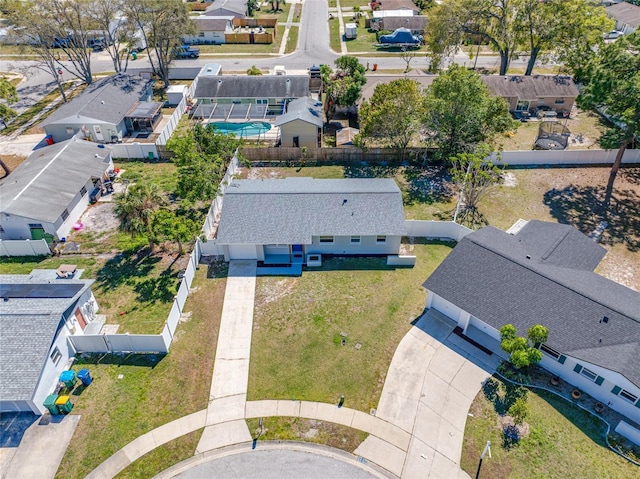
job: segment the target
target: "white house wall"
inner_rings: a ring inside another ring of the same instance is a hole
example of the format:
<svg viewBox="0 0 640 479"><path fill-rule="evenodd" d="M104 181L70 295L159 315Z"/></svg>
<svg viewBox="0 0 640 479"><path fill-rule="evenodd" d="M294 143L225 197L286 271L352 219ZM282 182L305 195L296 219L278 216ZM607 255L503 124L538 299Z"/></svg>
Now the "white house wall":
<svg viewBox="0 0 640 479"><path fill-rule="evenodd" d="M564 355L566 359L564 365L544 353L540 365L557 375L570 384L590 395L602 403L621 413L635 422L640 424L640 389L619 373L601 367L572 357ZM574 370L577 363L604 378L603 382L599 385ZM611 392L615 386L625 390L639 398L636 405Z"/></svg>
<svg viewBox="0 0 640 479"><path fill-rule="evenodd" d="M183 38L184 42L190 44L225 44L225 31L205 31L203 36L197 35L188 35ZM229 29L228 32L231 33L233 29Z"/></svg>
<svg viewBox="0 0 640 479"><path fill-rule="evenodd" d="M377 243L376 236L360 236L360 243L351 243L351 236L334 236L334 243L319 243L320 236L313 236L311 245L305 245L305 253L313 253L343 255L379 255L398 254L400 248L401 236L386 236L386 243Z"/></svg>
<svg viewBox="0 0 640 479"><path fill-rule="evenodd" d="M69 215L66 220L62 221L62 216L59 217L54 226L55 230L53 234L58 238L62 238L67 236L71 230L73 226L80 218L90 203L90 194L94 187L91 179L88 179L84 186L86 190L85 195L80 195L79 191L67 208Z"/></svg>
<svg viewBox="0 0 640 479"><path fill-rule="evenodd" d="M34 219L15 215L10 215L2 214L2 219L0 223L4 231L1 233L1 239L11 240L12 239L18 240L31 239L31 232L28 224L40 223L47 234L56 235L56 229L53 223L49 223Z"/></svg>
<svg viewBox="0 0 640 479"><path fill-rule="evenodd" d="M87 136L91 141L99 143L111 141L112 135L121 138L126 135L127 131L124 123L124 119L118 124L109 123L89 118L77 118L71 117L45 126L44 128L47 135L51 135L56 143L72 138L75 135L84 127L83 134ZM99 138L95 130L95 126L98 126L102 135L102 139Z"/></svg>
<svg viewBox="0 0 640 479"><path fill-rule="evenodd" d="M280 126L281 142L282 146L289 147L295 146L293 140L294 137L298 137L298 147L316 148L318 145L318 128L314 125L301 120L294 120Z"/></svg>

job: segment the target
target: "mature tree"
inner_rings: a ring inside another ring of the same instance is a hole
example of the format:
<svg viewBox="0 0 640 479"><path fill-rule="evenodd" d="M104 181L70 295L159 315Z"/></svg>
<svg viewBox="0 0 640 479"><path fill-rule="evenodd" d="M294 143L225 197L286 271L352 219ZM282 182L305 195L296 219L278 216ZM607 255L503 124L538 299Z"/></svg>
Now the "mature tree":
<svg viewBox="0 0 640 479"><path fill-rule="evenodd" d="M134 2L126 2L125 16L133 21L141 31L145 43L150 48L149 61L154 72L164 83L166 89L169 85L169 66L175 57L177 47L182 44L182 37L187 34L193 33L197 30L194 23L190 18L188 5L180 0L138 0Z"/></svg>
<svg viewBox="0 0 640 479"><path fill-rule="evenodd" d="M219 184L237 147L242 144L242 140L229 135L222 134L198 124L192 129L181 135L174 135L167 144L167 148L174 153L173 160L178 165L178 182L176 191L179 196L190 201L210 201L216 196Z"/></svg>
<svg viewBox="0 0 640 479"><path fill-rule="evenodd" d="M584 85L577 99L579 107L604 112L613 120L613 128L619 140L619 148L613 165L611 169L603 203L603 210L606 215L612 196L615 179L623 158L625 150L640 138L640 31L636 31L604 46L588 62L585 72Z"/></svg>
<svg viewBox="0 0 640 479"><path fill-rule="evenodd" d="M363 101L359 109L360 129L357 143L365 147L370 144L389 147L397 149L401 158L404 159L406 148L417 135L422 115L422 95L419 84L413 80L405 78L377 85L370 100Z"/></svg>
<svg viewBox="0 0 640 479"><path fill-rule="evenodd" d="M527 338L518 336L516 328L512 324L508 324L499 329L501 340L501 348L506 352L510 354L510 361L517 369L526 369L531 365L540 362L542 358L542 352L538 349L540 344L546 342L548 338L548 329L541 325L535 325L529 329Z"/></svg>
<svg viewBox="0 0 640 479"><path fill-rule="evenodd" d="M262 71L257 67L254 65L252 65L247 71L247 75L260 76L262 75Z"/></svg>
<svg viewBox="0 0 640 479"><path fill-rule="evenodd" d="M475 153L460 153L450 159L452 164L451 168L452 180L458 187L460 192L457 206L453 221L458 220L462 223L479 224L482 218L478 208L480 201L489 195L501 181L504 167L497 165L489 158L490 154L489 148L485 145L481 145Z"/></svg>
<svg viewBox="0 0 640 479"><path fill-rule="evenodd" d="M17 112L12 108L9 105L18 101L18 97L16 87L9 81L4 78L0 77L0 120L7 122L16 116Z"/></svg>
<svg viewBox="0 0 640 479"><path fill-rule="evenodd" d="M151 229L154 239L159 242L164 241L176 242L178 246L178 255L183 255L183 244L194 240L200 230L200 224L188 217L173 210L163 208L154 212L151 218Z"/></svg>
<svg viewBox="0 0 640 479"><path fill-rule="evenodd" d="M260 2L257 0L247 0L246 7L247 5L247 11L249 16L253 16L254 12L260 9Z"/></svg>
<svg viewBox="0 0 640 479"><path fill-rule="evenodd" d="M335 62L336 68L335 72L326 65L321 66L321 73L328 103L327 112L327 116L330 120L337 106L344 107L354 106L361 96L362 86L366 83L365 68L356 57L346 55L338 58Z"/></svg>
<svg viewBox="0 0 640 479"><path fill-rule="evenodd" d="M516 129L519 124L511 118L507 102L502 98L491 95L486 85L481 80L478 74L454 63L446 72L442 72L427 89L424 101L424 112L423 122L429 136L429 143L438 148L438 156L445 160L460 153L472 153L481 142L489 142L497 134Z"/></svg>
<svg viewBox="0 0 640 479"><path fill-rule="evenodd" d="M85 3L81 2L68 2L61 0L43 0L37 2L33 1L17 2L7 4L7 16L17 35L21 37L38 56L39 61L36 67L50 74L57 84L64 101L66 97L58 71L65 70L75 77L88 84L92 83L91 65L90 61L91 50L86 48L87 42L87 34L92 25L84 9Z"/></svg>
<svg viewBox="0 0 640 479"><path fill-rule="evenodd" d="M88 16L93 20L97 30L101 32L102 36L107 40L105 48L112 60L115 72L122 72L126 71L128 64L129 54L135 41L135 37L137 26L123 14L127 4L127 0L91 0L87 5Z"/></svg>
<svg viewBox="0 0 640 479"><path fill-rule="evenodd" d="M572 0L558 3L558 16L563 19L563 26L557 30L558 34L555 39L553 55L556 60L561 63L573 73L574 78L578 83L583 80L586 64L589 58L604 45L603 33L610 31L613 28L615 21L608 17L605 9L598 0Z"/></svg>
<svg viewBox="0 0 640 479"><path fill-rule="evenodd" d="M159 207L165 203L165 199L162 195L157 185L153 184L136 183L128 188L124 193L115 196L115 213L120 221L120 230L130 233L132 238L138 235L145 235L149 241L150 249L153 249L154 239L151 223L154 213Z"/></svg>
<svg viewBox="0 0 640 479"><path fill-rule="evenodd" d="M500 56L500 74L505 75L509 67L510 62L516 54L516 48L522 40L522 31L514 27L518 10L516 4L519 0L450 0L434 7L430 13L430 26L427 38L427 43L433 50L436 60L441 59L443 54L456 50L464 36L469 35L477 36L488 42L491 46Z"/></svg>

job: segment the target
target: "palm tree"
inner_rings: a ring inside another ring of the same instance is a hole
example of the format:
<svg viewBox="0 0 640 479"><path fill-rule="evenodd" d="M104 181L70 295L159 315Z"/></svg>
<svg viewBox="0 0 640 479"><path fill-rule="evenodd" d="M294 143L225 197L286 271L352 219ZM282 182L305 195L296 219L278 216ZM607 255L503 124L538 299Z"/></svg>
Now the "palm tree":
<svg viewBox="0 0 640 479"><path fill-rule="evenodd" d="M154 240L151 228L151 219L154 213L159 207L165 203L165 199L162 195L157 185L153 184L135 184L126 190L125 193L116 196L115 201L116 203L114 211L117 216L120 220L120 230L130 233L133 239L137 235L146 235L149 241L150 250L153 250Z"/></svg>

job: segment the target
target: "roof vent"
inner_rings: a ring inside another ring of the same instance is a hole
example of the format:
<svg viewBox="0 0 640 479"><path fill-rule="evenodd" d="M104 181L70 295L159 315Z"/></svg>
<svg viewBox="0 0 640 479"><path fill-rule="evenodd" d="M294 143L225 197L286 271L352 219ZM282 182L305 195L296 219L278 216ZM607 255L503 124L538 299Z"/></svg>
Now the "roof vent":
<svg viewBox="0 0 640 479"><path fill-rule="evenodd" d="M526 259L531 259L531 256L530 255L526 255Z"/></svg>
<svg viewBox="0 0 640 479"><path fill-rule="evenodd" d="M343 201L342 205L345 205L346 204L348 200L347 199L343 199Z"/></svg>
<svg viewBox="0 0 640 479"><path fill-rule="evenodd" d="M604 316L602 321L606 324L607 323L609 322L609 318L606 316Z"/></svg>

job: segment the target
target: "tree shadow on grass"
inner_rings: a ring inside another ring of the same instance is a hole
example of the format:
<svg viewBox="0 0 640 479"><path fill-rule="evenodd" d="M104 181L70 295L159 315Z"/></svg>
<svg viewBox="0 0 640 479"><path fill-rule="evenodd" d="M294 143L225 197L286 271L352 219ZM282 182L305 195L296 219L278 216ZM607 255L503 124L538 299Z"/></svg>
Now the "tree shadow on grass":
<svg viewBox="0 0 640 479"><path fill-rule="evenodd" d="M142 302L149 302L151 303L162 302L166 303L172 301L176 293L177 279L169 267L158 276L154 277L148 277L147 279L137 282L134 289L138 296L138 300Z"/></svg>
<svg viewBox="0 0 640 479"><path fill-rule="evenodd" d="M350 163L344 166L344 176L347 178L392 178L397 174L401 167L399 165L379 164L370 164L367 162L363 162L359 163Z"/></svg>
<svg viewBox="0 0 640 479"><path fill-rule="evenodd" d="M97 272L96 279L100 287L105 291L112 290L124 284L131 284L135 282L135 278L147 277L153 270L155 266L160 260L160 256L150 256L145 254L143 250L135 251L129 250L115 256L107 261L103 267Z"/></svg>
<svg viewBox="0 0 640 479"><path fill-rule="evenodd" d="M496 413L500 415L505 415L518 398L527 398L528 390L526 387L515 385L507 381L504 382L493 379L489 379L485 383L482 388L483 393L488 401L491 402Z"/></svg>
<svg viewBox="0 0 640 479"><path fill-rule="evenodd" d="M407 184L403 191L403 200L406 206L417 203L424 203L428 204L449 202L456 193L447 167L440 165L433 165L423 168L414 166L406 167L404 171L404 176Z"/></svg>
<svg viewBox="0 0 640 479"><path fill-rule="evenodd" d="M604 186L577 186L572 184L562 189L551 189L544 194L544 204L549 207L551 215L561 223L572 225L586 235L593 233L604 219L601 206L605 190ZM622 190L616 189L610 205L607 220L608 224L602 235L600 242L607 245L624 244L629 251L635 252L640 250L640 197L635 191L628 189Z"/></svg>

